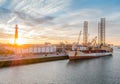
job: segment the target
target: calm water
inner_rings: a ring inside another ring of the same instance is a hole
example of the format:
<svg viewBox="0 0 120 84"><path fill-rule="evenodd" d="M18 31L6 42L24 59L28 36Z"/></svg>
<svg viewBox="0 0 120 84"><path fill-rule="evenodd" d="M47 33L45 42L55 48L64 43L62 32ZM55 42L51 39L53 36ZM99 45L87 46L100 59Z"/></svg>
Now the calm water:
<svg viewBox="0 0 120 84"><path fill-rule="evenodd" d="M117 48L114 52L114 55L112 56L105 57L94 59L78 61L72 61L66 60L47 62L41 63L29 65L19 66L14 67L0 68L0 84L120 84L120 48L118 51Z"/></svg>

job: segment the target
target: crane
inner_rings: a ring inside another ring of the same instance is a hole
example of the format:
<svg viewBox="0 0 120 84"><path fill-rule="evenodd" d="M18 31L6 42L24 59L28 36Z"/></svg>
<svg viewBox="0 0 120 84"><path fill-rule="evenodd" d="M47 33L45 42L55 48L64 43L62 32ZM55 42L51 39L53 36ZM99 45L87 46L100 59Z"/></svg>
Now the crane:
<svg viewBox="0 0 120 84"><path fill-rule="evenodd" d="M77 44L79 44L80 38L82 31L80 31L78 38Z"/></svg>
<svg viewBox="0 0 120 84"><path fill-rule="evenodd" d="M95 36L95 38L91 41L89 45L92 46L90 45L95 45L96 44L97 36Z"/></svg>

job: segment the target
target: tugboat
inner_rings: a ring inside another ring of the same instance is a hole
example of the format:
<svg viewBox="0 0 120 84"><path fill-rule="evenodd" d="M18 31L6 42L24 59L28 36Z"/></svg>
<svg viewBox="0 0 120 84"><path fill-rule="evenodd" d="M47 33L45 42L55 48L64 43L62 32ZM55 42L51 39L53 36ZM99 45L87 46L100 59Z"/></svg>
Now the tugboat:
<svg viewBox="0 0 120 84"><path fill-rule="evenodd" d="M98 43L99 41L98 45L96 42L97 38L97 35L91 42L87 42L88 30L88 22L86 21L85 20L84 25L83 40L83 44L80 45L79 42L81 34L81 31L78 38L78 42L77 42L72 45L72 49L68 51L67 52L68 57L69 55L69 60L85 59L94 58L108 56L112 56L113 50L110 46L111 45L105 44L105 18L101 18L101 23L99 23L98 28Z"/></svg>

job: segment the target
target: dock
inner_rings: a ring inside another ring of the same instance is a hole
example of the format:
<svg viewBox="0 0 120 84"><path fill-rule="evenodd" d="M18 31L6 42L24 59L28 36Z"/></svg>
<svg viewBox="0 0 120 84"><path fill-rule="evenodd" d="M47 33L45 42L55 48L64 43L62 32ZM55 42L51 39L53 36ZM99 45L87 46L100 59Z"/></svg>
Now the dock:
<svg viewBox="0 0 120 84"><path fill-rule="evenodd" d="M0 57L0 67L7 67L14 66L23 65L36 63L45 62L52 61L61 60L68 59L68 56L65 54L62 53L58 54L52 54L44 55L46 54L42 55L37 55L23 56L13 56L15 55L4 57Z"/></svg>

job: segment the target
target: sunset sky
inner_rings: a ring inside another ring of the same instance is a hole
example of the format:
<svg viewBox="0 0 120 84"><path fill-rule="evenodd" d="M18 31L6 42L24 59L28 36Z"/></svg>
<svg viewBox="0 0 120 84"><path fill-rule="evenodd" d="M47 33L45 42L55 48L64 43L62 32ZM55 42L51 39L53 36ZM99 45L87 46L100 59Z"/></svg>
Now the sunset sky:
<svg viewBox="0 0 120 84"><path fill-rule="evenodd" d="M89 41L97 35L98 23L100 20L100 18L105 17L106 19L106 37L107 42L112 44L119 45L120 45L120 0L0 0L0 43L10 43L12 38L14 38L15 24L18 24L19 30L19 38L23 39L23 42L27 43L36 44L40 44L46 42L57 43L62 42L66 42L70 43L76 41L80 30L83 30L83 22L87 20L88 22L89 20ZM82 41L82 36L81 38L81 43Z"/></svg>

